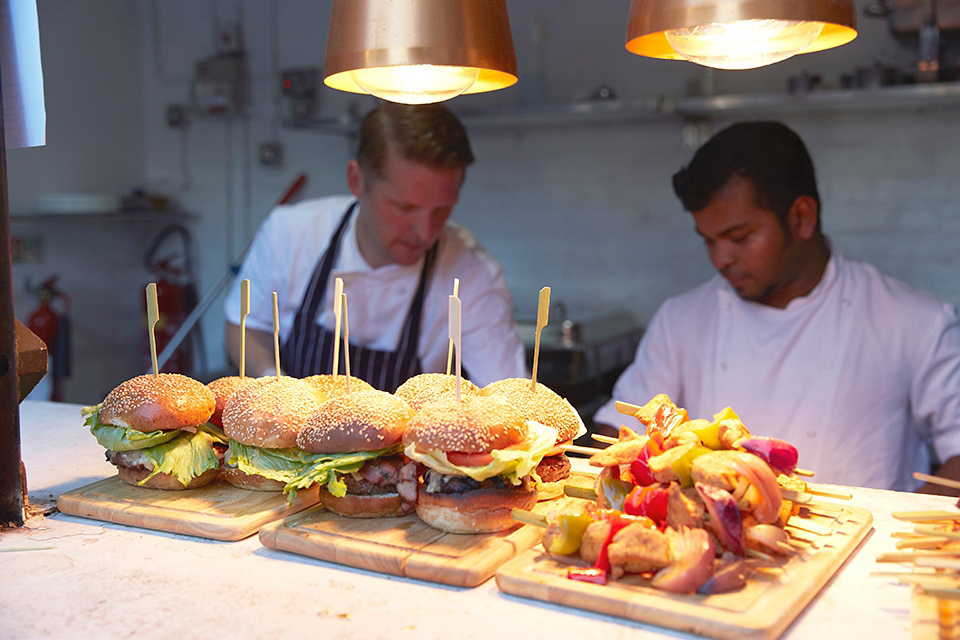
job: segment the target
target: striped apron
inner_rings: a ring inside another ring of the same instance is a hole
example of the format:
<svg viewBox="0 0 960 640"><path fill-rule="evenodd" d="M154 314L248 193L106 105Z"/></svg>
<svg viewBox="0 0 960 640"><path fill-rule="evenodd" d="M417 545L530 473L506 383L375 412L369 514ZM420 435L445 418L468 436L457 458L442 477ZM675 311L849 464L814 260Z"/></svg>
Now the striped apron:
<svg viewBox="0 0 960 640"><path fill-rule="evenodd" d="M288 375L300 378L323 373L332 373L335 333L317 324L316 320L348 221L356 206L355 201L346 211L326 250L319 260L300 306L295 316L292 329L281 350L282 367ZM393 393L406 379L422 372L422 366L418 356L419 337L423 304L428 280L437 252L436 244L426 252L417 290L405 319L398 346L395 351L390 352L349 344L351 375L364 379L376 388ZM345 356L341 348L338 372L346 373Z"/></svg>

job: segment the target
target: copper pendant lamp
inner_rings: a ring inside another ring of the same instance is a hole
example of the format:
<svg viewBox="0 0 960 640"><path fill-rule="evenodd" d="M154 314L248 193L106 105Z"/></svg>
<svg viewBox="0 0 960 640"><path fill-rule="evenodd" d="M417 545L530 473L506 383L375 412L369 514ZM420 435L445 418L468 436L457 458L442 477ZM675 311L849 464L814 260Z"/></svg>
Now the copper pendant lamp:
<svg viewBox="0 0 960 640"><path fill-rule="evenodd" d="M772 64L797 54L818 51L842 45L853 40L857 36L854 0L632 0L627 26L626 49L641 56L666 59L685 59L707 66L726 69L746 69Z"/></svg>
<svg viewBox="0 0 960 640"><path fill-rule="evenodd" d="M437 102L463 94L490 91L507 87L517 83L517 63L505 0L334 0L324 60L324 83L332 88L353 93L369 93L390 101L417 104Z"/></svg>

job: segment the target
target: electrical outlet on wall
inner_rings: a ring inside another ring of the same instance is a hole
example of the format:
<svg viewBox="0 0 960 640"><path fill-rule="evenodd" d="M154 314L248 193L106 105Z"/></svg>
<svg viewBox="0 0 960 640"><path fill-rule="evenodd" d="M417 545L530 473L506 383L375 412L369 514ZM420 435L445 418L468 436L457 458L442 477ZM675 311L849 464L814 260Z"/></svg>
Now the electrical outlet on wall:
<svg viewBox="0 0 960 640"><path fill-rule="evenodd" d="M283 159L283 149L281 143L277 142L269 142L260 144L259 151L259 160L262 165L267 166L281 166Z"/></svg>

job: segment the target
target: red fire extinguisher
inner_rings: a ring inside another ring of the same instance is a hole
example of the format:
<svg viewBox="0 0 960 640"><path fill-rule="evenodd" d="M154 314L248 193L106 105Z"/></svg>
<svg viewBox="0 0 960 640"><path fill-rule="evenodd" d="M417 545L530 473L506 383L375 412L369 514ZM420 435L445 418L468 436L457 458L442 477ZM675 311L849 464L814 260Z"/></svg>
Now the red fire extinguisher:
<svg viewBox="0 0 960 640"><path fill-rule="evenodd" d="M173 225L160 233L147 253L145 265L152 275L157 287L158 321L154 329L154 336L158 355L165 349L195 306L197 301L191 273L191 245L189 232L180 225ZM194 351L192 339L185 339L161 368L163 372L191 375L193 370ZM162 257L155 256L159 249L171 235L180 235L182 242L182 253L175 252ZM148 337L145 330L144 359L144 372L153 367ZM146 326L146 301L144 297L143 318Z"/></svg>
<svg viewBox="0 0 960 640"><path fill-rule="evenodd" d="M40 305L29 315L27 327L46 344L51 364L48 371L52 384L50 400L62 401L62 380L70 375L70 334L69 313L70 297L57 287L58 276L52 276L43 282L37 290ZM59 300L60 305L60 314L55 310L53 305Z"/></svg>

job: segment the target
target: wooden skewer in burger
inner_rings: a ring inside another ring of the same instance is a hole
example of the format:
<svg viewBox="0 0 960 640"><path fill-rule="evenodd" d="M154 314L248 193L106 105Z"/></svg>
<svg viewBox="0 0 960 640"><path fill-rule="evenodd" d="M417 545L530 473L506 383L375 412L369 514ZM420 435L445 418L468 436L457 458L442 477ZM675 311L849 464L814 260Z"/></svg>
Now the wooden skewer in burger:
<svg viewBox="0 0 960 640"><path fill-rule="evenodd" d="M180 374L160 373L158 368L154 330L158 317L156 283L150 283L146 289L147 313L153 372L127 380L111 391L100 405L82 408L86 424L101 445L107 449L107 459L116 466L120 480L132 485L165 490L181 490L204 486L216 479L226 442L219 430L208 422L214 411L215 401L213 393L198 381Z"/></svg>
<svg viewBox="0 0 960 640"><path fill-rule="evenodd" d="M550 293L550 287L543 287L540 292L531 379L510 378L490 383L481 392L485 394L499 394L505 396L510 403L518 409L526 420L532 420L557 430L555 446L544 456L534 473L540 500L554 499L562 495L564 481L570 476L571 464L562 448L587 431L577 411L569 402L547 387L537 382L537 372L541 331L548 324Z"/></svg>
<svg viewBox="0 0 960 640"><path fill-rule="evenodd" d="M228 399L222 415L222 426L230 445L223 461L222 474L227 481L240 488L259 491L282 491L289 482L296 478L310 460L310 456L297 446L297 434L304 427L308 416L322 405L327 399L319 389L299 379L282 375L279 362L277 293L273 292L276 375L258 379L257 384L247 384L239 389Z"/></svg>
<svg viewBox="0 0 960 640"><path fill-rule="evenodd" d="M405 401L389 393L371 388L357 389L350 376L347 294L341 292L345 359L344 393L330 399L309 415L305 427L297 434L297 445L311 454L312 460L284 490L294 495L297 490L318 484L321 503L330 511L347 517L366 518L404 515L413 511L416 498L416 465L402 456L402 437L413 411Z"/></svg>
<svg viewBox="0 0 960 640"><path fill-rule="evenodd" d="M476 533L500 531L517 525L511 515L512 508L529 509L537 502L537 492L530 474L556 440L556 431L549 427L525 421L521 413L501 395L465 395L461 390L460 299L449 296L449 332L456 351L456 394L425 403L410 421L403 439L405 456L427 467L417 486L416 512L424 522L440 530L455 533Z"/></svg>

